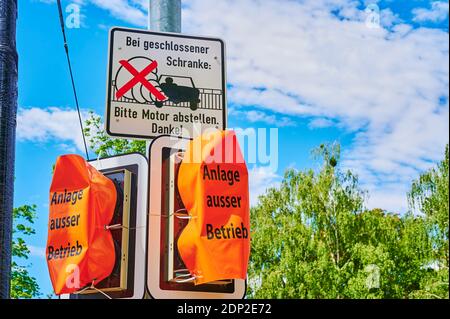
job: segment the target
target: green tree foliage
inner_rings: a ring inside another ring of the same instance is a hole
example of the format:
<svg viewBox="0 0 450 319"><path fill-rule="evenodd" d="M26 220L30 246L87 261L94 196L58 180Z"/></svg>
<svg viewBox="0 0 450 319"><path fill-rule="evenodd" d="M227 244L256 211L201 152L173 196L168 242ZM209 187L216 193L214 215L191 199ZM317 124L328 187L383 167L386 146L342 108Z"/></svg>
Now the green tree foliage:
<svg viewBox="0 0 450 319"><path fill-rule="evenodd" d="M357 177L349 171L343 172L338 167L340 150L338 145L322 145L313 152L321 159L321 165L317 170L297 171L291 169L286 172L280 187L268 189L265 195L260 196L258 204L251 210L252 241L249 274L250 297L257 298L404 298L441 296L436 292L432 295L418 294L431 278L448 285L448 267L446 278L428 267L434 257L443 256L441 250L433 257L433 247L441 247L434 243L434 232L430 231L442 221L442 227L448 227L448 206L441 207L442 202L436 202L434 207L444 215L431 220L408 213L402 216L378 209L366 210L363 204L367 194L359 187ZM446 187L442 182L443 193L448 184L448 174ZM448 257L448 235L447 231L447 253Z"/></svg>
<svg viewBox="0 0 450 319"><path fill-rule="evenodd" d="M101 117L90 111L89 116L85 123L84 133L92 150L93 150L95 154L101 157L131 153L136 152L143 154L146 154L146 141L112 138L107 135Z"/></svg>
<svg viewBox="0 0 450 319"><path fill-rule="evenodd" d="M431 246L431 252L428 266L429 272L427 276L421 281L421 289L416 292L416 296L421 297L449 298L449 193L449 146L447 145L445 151L445 158L434 168L426 172L413 182L411 189L408 195L410 206L422 214L428 234L430 234Z"/></svg>
<svg viewBox="0 0 450 319"><path fill-rule="evenodd" d="M12 252L13 260L11 268L11 298L16 299L20 298L25 299L32 298L40 296L39 287L35 278L30 275L28 271L30 265L23 266L18 263L18 260L27 260L29 257L30 251L24 239L25 236L29 236L35 234L35 230L32 226L36 217L36 206L25 205L14 209L13 214L14 225L13 230L13 235Z"/></svg>

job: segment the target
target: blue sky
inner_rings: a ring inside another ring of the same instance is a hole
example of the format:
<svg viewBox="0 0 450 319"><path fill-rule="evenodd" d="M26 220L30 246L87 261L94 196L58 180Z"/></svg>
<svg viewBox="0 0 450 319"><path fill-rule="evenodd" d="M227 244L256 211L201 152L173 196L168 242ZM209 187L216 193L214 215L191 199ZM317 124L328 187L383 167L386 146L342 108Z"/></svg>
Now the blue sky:
<svg viewBox="0 0 450 319"><path fill-rule="evenodd" d="M316 166L310 155L310 149L326 141L340 141L342 148L342 166L358 173L361 183L371 194L366 207L379 207L402 213L407 209L405 194L412 180L443 157L444 146L448 141L448 46L448 2L419 0L359 1L333 0L278 1L272 0L190 0L183 1L182 30L189 34L222 37L227 43L227 63L229 127L254 128L279 127L278 170L273 171L263 165L251 166L251 191L253 198L268 186L277 184L287 166L302 169ZM75 152L83 155L55 1L49 0L19 1L18 37L19 67L19 109L16 154L15 205L38 204L37 234L30 241L32 255L28 263L44 294L51 291L43 251L45 246L48 208L48 192L51 179L51 168L58 155ZM85 112L92 110L101 116L104 112L108 33L110 26L146 27L146 0L65 0L63 6L75 3L81 7L82 27L68 29L68 38L81 108ZM379 29L368 26L366 7L377 3L380 23Z"/></svg>

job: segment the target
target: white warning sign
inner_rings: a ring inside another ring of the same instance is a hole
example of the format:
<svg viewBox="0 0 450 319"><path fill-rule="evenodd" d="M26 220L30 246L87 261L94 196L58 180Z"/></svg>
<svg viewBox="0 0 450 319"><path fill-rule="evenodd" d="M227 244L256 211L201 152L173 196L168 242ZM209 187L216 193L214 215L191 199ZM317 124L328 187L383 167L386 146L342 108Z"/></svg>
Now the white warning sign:
<svg viewBox="0 0 450 319"><path fill-rule="evenodd" d="M111 136L142 139L149 139L164 135L192 137L210 128L222 129L226 127L225 69L224 44L220 39L189 36L178 34L154 32L124 28L111 28L109 40L109 57L107 86L106 131Z"/></svg>

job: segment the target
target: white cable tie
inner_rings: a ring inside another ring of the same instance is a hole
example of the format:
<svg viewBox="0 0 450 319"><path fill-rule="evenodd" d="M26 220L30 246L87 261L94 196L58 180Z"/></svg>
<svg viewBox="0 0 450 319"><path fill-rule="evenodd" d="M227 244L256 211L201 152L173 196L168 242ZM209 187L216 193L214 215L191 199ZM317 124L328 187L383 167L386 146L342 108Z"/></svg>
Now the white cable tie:
<svg viewBox="0 0 450 319"><path fill-rule="evenodd" d="M120 224L116 224L114 225L105 225L105 230L116 230L120 229L135 230L144 228L147 226L132 227L128 227Z"/></svg>
<svg viewBox="0 0 450 319"><path fill-rule="evenodd" d="M178 269L174 271L175 273L184 271L185 272L190 270L187 269Z"/></svg>
<svg viewBox="0 0 450 319"><path fill-rule="evenodd" d="M192 275L189 273L185 274L180 274L176 276L175 275L175 279L187 277L189 277Z"/></svg>
<svg viewBox="0 0 450 319"><path fill-rule="evenodd" d="M115 224L113 225L105 225L105 229L108 230L114 230L124 228L126 228L120 224Z"/></svg>
<svg viewBox="0 0 450 319"><path fill-rule="evenodd" d="M179 152L175 153L176 157L182 161L184 158L184 152Z"/></svg>
<svg viewBox="0 0 450 319"><path fill-rule="evenodd" d="M175 270L174 273L186 272L183 274L179 274L175 276L175 279L182 277L187 277L191 276L191 274L188 269L177 269L179 270Z"/></svg>
<svg viewBox="0 0 450 319"><path fill-rule="evenodd" d="M191 219L195 217L187 215L182 215L174 214L175 217L179 219Z"/></svg>
<svg viewBox="0 0 450 319"><path fill-rule="evenodd" d="M175 278L174 282L179 283L184 283L193 281L197 278L195 276L187 279L183 279L177 280Z"/></svg>
<svg viewBox="0 0 450 319"><path fill-rule="evenodd" d="M178 214L175 212L176 213L166 214L150 214L147 216L162 217L167 218L172 216L176 216L177 218L184 219L194 219L198 217L196 216L191 216L191 215L186 216L187 215L185 214ZM182 217L180 216L185 216L187 217Z"/></svg>
<svg viewBox="0 0 450 319"><path fill-rule="evenodd" d="M176 210L174 214L178 214L179 212L183 211L187 212L187 209L185 208L180 208L182 209L178 209L177 212Z"/></svg>

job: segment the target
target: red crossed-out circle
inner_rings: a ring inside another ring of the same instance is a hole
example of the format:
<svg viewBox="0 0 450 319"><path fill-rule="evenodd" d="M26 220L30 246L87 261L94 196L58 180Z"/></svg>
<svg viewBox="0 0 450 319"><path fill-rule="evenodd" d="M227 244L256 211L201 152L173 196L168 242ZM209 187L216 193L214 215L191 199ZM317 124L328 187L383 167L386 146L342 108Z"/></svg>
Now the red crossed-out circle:
<svg viewBox="0 0 450 319"><path fill-rule="evenodd" d="M145 68L140 72L135 69L127 60L122 60L118 62L134 76L134 77L116 92L116 98L120 98L133 88L136 84L141 83L144 87L148 89L151 94L154 95L157 100L162 101L166 100L168 98L163 94L150 83L145 77L155 69L156 69L158 65L156 60L154 60Z"/></svg>

